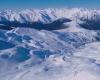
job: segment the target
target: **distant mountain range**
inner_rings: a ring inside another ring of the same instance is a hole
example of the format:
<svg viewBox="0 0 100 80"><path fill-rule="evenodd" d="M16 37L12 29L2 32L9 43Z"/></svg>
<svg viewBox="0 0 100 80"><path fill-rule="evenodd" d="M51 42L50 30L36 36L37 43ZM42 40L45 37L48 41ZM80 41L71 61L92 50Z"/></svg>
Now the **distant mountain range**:
<svg viewBox="0 0 100 80"><path fill-rule="evenodd" d="M12 11L8 10L10 11L4 11L0 12L0 28L8 29L12 29L14 27L28 27L26 26L33 28L42 29L46 29L50 28L52 31L52 28L50 27L57 25L58 27L62 25L64 23L66 23L72 21L77 21L75 22L79 24L83 27L88 29L92 29L92 28L97 30L100 29L99 27L100 23L99 24L100 18L100 11L98 10L91 10L78 8L66 9L68 8L63 8L61 9L41 9L43 10L39 9L41 10L37 9L33 10L32 9L28 9L17 12L16 10L16 12ZM94 27L94 25L97 25L97 27Z"/></svg>
<svg viewBox="0 0 100 80"><path fill-rule="evenodd" d="M54 9L50 8L52 9L28 9L20 11L8 11L8 10L0 12L0 80L99 80L100 78L100 11L98 10L91 10L79 8L74 8L70 9L66 8L58 9Z"/></svg>

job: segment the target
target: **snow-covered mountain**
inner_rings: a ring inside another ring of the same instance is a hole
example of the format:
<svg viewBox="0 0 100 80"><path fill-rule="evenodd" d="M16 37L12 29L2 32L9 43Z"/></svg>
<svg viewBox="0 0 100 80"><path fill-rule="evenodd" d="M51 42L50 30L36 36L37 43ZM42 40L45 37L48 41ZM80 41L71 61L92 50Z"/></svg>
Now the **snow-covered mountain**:
<svg viewBox="0 0 100 80"><path fill-rule="evenodd" d="M100 11L98 10L91 10L79 8L75 8L69 9L61 8L63 9L40 9L42 10L36 9L30 9L22 10L18 12L18 11L5 10L5 11L0 12L0 28L11 29L14 27L27 27L27 26L29 27L41 29L45 29L44 25L45 26L49 26L51 29L51 27L57 25L55 26L62 25L62 23L66 23L72 21L74 21L79 24L83 27L89 29L94 29L92 30L96 29L94 30L100 29L99 27L95 27L95 25L98 26L100 25L99 20L100 22Z"/></svg>
<svg viewBox="0 0 100 80"><path fill-rule="evenodd" d="M29 23L34 22L35 22L39 21L45 23L49 23L53 21L63 17L65 18L69 18L74 20L75 18L79 19L83 19L83 20L87 19L91 20L89 19L99 19L100 17L100 11L98 10L93 10L78 8L74 8L70 9L70 8L68 9L64 8L58 9L54 9L50 8L52 9L30 9L22 10L18 12L18 11L5 10L5 11L0 12L0 21L13 21L11 22L16 21L22 23L31 22Z"/></svg>
<svg viewBox="0 0 100 80"><path fill-rule="evenodd" d="M98 10L91 10L78 8L66 9L62 8L64 9L41 9L43 10L35 9L30 9L19 11L20 12L14 11L7 11L0 12L0 80L99 80L100 78L100 41L100 11Z"/></svg>

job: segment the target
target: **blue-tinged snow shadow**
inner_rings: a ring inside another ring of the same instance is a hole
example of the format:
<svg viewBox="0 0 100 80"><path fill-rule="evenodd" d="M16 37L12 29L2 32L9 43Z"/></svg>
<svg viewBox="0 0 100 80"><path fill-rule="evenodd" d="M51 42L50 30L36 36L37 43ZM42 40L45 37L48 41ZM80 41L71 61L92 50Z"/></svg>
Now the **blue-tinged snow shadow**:
<svg viewBox="0 0 100 80"><path fill-rule="evenodd" d="M0 50L8 49L14 47L15 45L9 42L8 42L1 40L0 41Z"/></svg>
<svg viewBox="0 0 100 80"><path fill-rule="evenodd" d="M39 30L57 30L67 28L68 26L63 25L63 23L70 22L71 22L71 20L66 18L61 18L59 19L58 19L52 22L48 23L44 23L40 21L34 22L29 22L21 23L17 21L10 21L4 20L6 21L0 21L0 29L8 30L12 30L12 29L17 27L24 28L33 28Z"/></svg>

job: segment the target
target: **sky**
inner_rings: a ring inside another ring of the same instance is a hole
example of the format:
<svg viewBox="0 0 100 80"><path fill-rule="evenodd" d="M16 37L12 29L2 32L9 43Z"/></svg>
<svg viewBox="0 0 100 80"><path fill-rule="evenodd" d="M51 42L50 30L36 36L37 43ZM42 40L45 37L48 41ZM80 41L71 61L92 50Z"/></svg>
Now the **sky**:
<svg viewBox="0 0 100 80"><path fill-rule="evenodd" d="M26 9L33 8L66 8L67 6L67 8L71 7L75 7L88 8L100 8L100 0L0 0L0 10L5 9L24 9L28 8Z"/></svg>

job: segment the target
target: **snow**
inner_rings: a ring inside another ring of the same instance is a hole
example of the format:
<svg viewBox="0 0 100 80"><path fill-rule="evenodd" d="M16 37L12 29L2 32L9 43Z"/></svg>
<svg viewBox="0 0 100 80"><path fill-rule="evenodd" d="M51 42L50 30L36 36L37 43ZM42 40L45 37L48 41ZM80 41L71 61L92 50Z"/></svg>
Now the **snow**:
<svg viewBox="0 0 100 80"><path fill-rule="evenodd" d="M11 11L7 11L0 12L0 80L99 80L100 78L100 30L99 26L100 16L100 11L98 10L91 10L79 8L74 8L70 9L66 8L60 9L54 9L51 8L47 9L40 9L42 10L36 9L28 9L17 12ZM39 25L35 25L32 23L39 23ZM11 30L7 29L9 28L13 28ZM43 29L38 29L41 28Z"/></svg>
<svg viewBox="0 0 100 80"><path fill-rule="evenodd" d="M81 20L90 19L88 20L92 19L96 19L95 20L100 18L100 11L98 10L91 10L79 8L74 8L71 9L69 8L70 9L66 8L56 9L58 8L52 9L53 8L49 9L40 9L42 10L36 9L28 9L20 11L16 11L16 12L10 10L9 12L9 10L7 11L8 10L1 12L0 13L0 19L1 19L0 21L4 20L8 21L6 20L12 21L16 21L25 23L26 22L35 22L40 21L44 23L49 23L63 17L72 19L76 20L77 19L83 19Z"/></svg>

